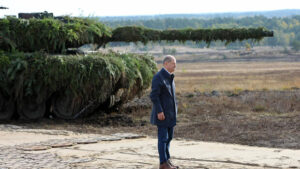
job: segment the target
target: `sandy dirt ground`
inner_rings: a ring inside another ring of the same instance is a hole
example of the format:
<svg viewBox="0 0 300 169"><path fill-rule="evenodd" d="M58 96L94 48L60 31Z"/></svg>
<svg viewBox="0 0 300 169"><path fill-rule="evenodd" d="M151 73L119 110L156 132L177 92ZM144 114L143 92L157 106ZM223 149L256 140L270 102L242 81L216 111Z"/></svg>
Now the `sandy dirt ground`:
<svg viewBox="0 0 300 169"><path fill-rule="evenodd" d="M9 130L6 126L2 126L0 132L0 168L65 168L124 168L128 169L135 168L158 168L157 139L147 136L140 138L132 138L130 139L119 136L126 135L126 133L107 135L74 133L70 131L58 130L32 129L10 126ZM245 168L249 169L258 168L300 168L300 150L272 148L255 147L240 145L198 141L179 139L175 138L171 143L171 154L174 163L185 169L198 168ZM71 146L56 148L49 148L45 150L33 151L25 148L33 148L37 146L71 142L76 139L92 139L101 138L97 142L86 144L74 144ZM122 139L103 140L103 138L115 138L118 136Z"/></svg>

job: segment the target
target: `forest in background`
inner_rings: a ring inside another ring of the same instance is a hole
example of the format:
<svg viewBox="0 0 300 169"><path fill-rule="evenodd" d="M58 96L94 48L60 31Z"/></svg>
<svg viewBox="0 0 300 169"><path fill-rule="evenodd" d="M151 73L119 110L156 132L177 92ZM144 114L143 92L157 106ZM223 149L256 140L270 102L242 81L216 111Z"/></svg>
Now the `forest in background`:
<svg viewBox="0 0 300 169"><path fill-rule="evenodd" d="M251 15L243 17L239 17L236 15L233 17L221 17L217 15L219 17L210 17L206 18L202 16L197 18L193 15L169 15L173 17L168 17L164 16L160 17L159 16L151 18L146 17L136 16L137 19L133 19L133 16L129 17L115 17L109 20L104 18L99 17L98 19L103 22L110 27L115 28L121 26L127 26L131 25L142 26L150 28L162 30L165 29L173 29L196 28L235 28L264 27L270 30L274 30L274 37L270 38L265 38L258 43L254 41L250 40L239 42L235 42L230 44L225 47L232 49L239 48L251 45L251 47L256 46L282 46L288 48L290 47L296 51L300 50L300 15L291 15L293 16L282 15L285 17L271 17L261 15L257 16L251 16ZM192 42L186 42L186 45L193 47L206 47L207 45L203 42L198 43ZM224 42L217 41L210 44L210 47L224 46ZM121 45L125 43L123 43L113 44L116 45Z"/></svg>

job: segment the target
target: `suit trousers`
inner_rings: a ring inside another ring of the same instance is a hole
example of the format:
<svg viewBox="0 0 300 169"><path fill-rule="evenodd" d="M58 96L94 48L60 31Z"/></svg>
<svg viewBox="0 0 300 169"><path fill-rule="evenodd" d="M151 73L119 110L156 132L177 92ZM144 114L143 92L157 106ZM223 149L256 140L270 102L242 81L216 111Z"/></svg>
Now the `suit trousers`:
<svg viewBox="0 0 300 169"><path fill-rule="evenodd" d="M158 149L160 161L160 165L161 164L165 162L170 159L170 143L173 137L174 131L174 127L167 127L157 126L158 130Z"/></svg>

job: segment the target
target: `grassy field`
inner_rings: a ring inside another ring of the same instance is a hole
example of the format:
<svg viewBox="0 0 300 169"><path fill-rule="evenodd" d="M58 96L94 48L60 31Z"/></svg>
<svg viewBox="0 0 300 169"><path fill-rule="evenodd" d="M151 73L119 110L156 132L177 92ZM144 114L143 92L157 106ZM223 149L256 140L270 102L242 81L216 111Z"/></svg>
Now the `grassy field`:
<svg viewBox="0 0 300 169"><path fill-rule="evenodd" d="M300 88L300 62L209 62L207 63L178 63L176 73L176 86L177 92L208 91L219 90L223 91L230 90L285 90L293 88Z"/></svg>

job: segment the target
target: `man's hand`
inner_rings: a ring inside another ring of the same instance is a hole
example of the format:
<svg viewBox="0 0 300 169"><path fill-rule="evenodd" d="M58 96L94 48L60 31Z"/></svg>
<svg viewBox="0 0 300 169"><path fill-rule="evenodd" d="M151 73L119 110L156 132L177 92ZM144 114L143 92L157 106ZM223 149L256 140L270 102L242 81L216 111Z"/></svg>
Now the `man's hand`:
<svg viewBox="0 0 300 169"><path fill-rule="evenodd" d="M163 112L159 112L158 115L157 115L159 120L164 120L165 118L164 113Z"/></svg>

